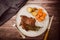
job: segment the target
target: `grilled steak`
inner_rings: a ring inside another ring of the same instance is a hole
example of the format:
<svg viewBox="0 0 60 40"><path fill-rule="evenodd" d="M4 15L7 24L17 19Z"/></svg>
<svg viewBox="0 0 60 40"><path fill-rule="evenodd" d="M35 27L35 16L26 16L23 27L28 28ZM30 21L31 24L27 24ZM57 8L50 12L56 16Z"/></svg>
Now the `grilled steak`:
<svg viewBox="0 0 60 40"><path fill-rule="evenodd" d="M35 26L36 19L35 21L35 19L30 17L30 18L26 16L21 16L21 21L20 26L23 26L21 27L27 31L30 30L34 30L34 31L39 29L40 27Z"/></svg>
<svg viewBox="0 0 60 40"><path fill-rule="evenodd" d="M32 26L36 26L35 25L36 20L35 19L30 17L29 19L27 16L21 16L21 23L24 23Z"/></svg>

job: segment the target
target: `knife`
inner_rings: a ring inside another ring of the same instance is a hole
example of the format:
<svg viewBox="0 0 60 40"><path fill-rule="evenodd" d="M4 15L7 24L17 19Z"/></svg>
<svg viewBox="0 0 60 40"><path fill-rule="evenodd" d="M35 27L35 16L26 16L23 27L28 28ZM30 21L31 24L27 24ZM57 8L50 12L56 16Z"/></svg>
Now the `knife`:
<svg viewBox="0 0 60 40"><path fill-rule="evenodd" d="M48 28L45 35L44 40L47 40L48 35L51 27L52 21L54 17L53 15L50 20L50 22L48 26Z"/></svg>

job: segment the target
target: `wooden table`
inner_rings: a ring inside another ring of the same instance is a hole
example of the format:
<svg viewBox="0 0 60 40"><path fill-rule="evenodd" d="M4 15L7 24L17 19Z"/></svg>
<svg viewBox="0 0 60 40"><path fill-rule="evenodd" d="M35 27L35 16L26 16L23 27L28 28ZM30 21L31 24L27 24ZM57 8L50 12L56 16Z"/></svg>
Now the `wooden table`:
<svg viewBox="0 0 60 40"><path fill-rule="evenodd" d="M52 25L48 36L48 40L60 40L58 39L59 37L59 25L60 21L59 17L60 19L59 13L60 15L60 7L59 9L60 6L57 0L29 0L26 4L26 5L29 4L33 4L40 5L45 8L48 12L49 16L50 16L54 15L54 19ZM0 40L21 40L19 39L23 40L20 36L17 30L12 26L15 22L16 15L14 16L4 24L0 27ZM44 34L40 37L31 38L27 37L26 40L43 40L43 38Z"/></svg>

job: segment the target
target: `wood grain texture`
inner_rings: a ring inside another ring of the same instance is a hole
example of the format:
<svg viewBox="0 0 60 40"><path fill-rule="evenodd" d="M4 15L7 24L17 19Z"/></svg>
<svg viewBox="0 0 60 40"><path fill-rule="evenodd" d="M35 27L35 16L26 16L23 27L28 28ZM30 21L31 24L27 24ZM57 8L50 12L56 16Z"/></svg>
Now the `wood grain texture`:
<svg viewBox="0 0 60 40"><path fill-rule="evenodd" d="M59 14L60 16L60 7L59 9L60 5L57 4L59 3L55 0L40 0L42 1L38 0L39 1L35 0L29 0L26 5L29 4L35 4L40 5L46 9L49 15L50 16L54 15L54 19L50 30L49 35L47 40L59 40L59 28L60 18ZM16 15L11 18L11 19L1 26L0 27L0 40L23 40L20 36L17 30L12 26L15 22ZM42 35L34 38L30 38L28 37L24 40L43 40L44 36L44 34L42 34Z"/></svg>

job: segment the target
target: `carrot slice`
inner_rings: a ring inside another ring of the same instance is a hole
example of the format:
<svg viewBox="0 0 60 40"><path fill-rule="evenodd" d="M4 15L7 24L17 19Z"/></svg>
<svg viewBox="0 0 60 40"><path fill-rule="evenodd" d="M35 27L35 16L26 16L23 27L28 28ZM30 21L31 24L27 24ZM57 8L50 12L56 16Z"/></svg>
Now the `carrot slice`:
<svg viewBox="0 0 60 40"><path fill-rule="evenodd" d="M42 15L42 17L40 17L40 20L43 21L45 19Z"/></svg>
<svg viewBox="0 0 60 40"><path fill-rule="evenodd" d="M40 20L40 22L44 20L46 16L46 12L45 14L42 9L38 9L38 12L36 16L35 17L39 22Z"/></svg>
<svg viewBox="0 0 60 40"><path fill-rule="evenodd" d="M43 17L45 18L46 17L46 13L43 13Z"/></svg>
<svg viewBox="0 0 60 40"><path fill-rule="evenodd" d="M42 10L43 9L38 9L38 15L42 16L43 15Z"/></svg>
<svg viewBox="0 0 60 40"><path fill-rule="evenodd" d="M40 23L42 20L38 18L39 19L37 19Z"/></svg>

